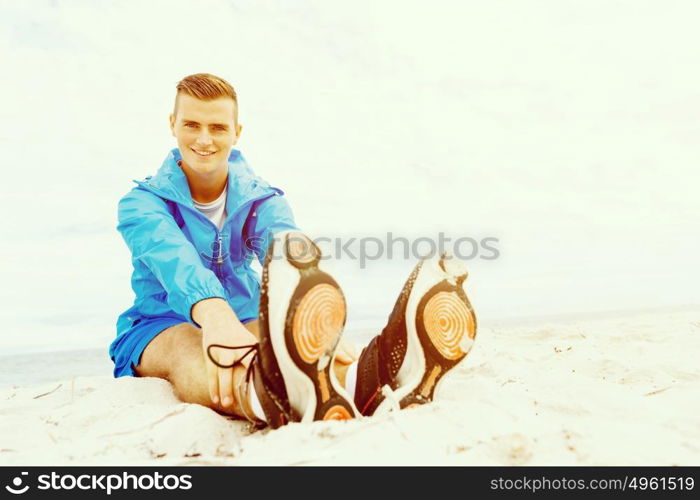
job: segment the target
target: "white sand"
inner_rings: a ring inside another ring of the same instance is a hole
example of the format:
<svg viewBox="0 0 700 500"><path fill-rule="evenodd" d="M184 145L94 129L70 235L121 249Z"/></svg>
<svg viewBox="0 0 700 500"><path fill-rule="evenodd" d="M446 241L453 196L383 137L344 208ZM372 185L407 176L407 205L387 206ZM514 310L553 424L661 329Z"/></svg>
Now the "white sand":
<svg viewBox="0 0 700 500"><path fill-rule="evenodd" d="M536 326L499 328L483 325L471 356L446 379L440 399L432 405L375 418L354 421L289 425L279 430L252 432L248 424L226 418L204 407L178 402L166 381L152 379L81 377L26 387L0 389L0 464L53 465L104 464L222 464L341 464L620 465L700 465L700 362L700 308L678 311Z"/></svg>

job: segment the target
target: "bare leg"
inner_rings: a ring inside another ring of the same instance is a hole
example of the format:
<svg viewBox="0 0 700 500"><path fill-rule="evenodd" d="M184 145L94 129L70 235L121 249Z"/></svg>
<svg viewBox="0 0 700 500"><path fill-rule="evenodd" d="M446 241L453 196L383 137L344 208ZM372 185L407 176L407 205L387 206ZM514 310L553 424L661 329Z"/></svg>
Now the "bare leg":
<svg viewBox="0 0 700 500"><path fill-rule="evenodd" d="M155 377L167 380L173 385L176 396L184 402L199 404L211 408L220 413L246 417L237 399L231 407L224 407L220 404L215 404L210 400L202 343L201 330L190 323L181 323L165 330L155 337L147 346L135 371L139 377ZM239 394L238 388L245 383L245 367L236 366L233 373L234 396ZM337 362L333 365L336 376L343 385L348 366ZM258 321L254 320L244 326L258 338ZM246 409L250 414L250 408Z"/></svg>
<svg viewBox="0 0 700 500"><path fill-rule="evenodd" d="M176 396L184 402L200 404L211 408L221 413L244 417L237 399L231 407L224 407L220 404L214 404L210 399L202 346L201 330L189 323L181 323L163 331L150 342L144 351L139 364L134 370L139 377L158 377L170 381L174 388ZM239 366L234 368L233 374L234 394L238 395L237 389L244 381L245 367Z"/></svg>

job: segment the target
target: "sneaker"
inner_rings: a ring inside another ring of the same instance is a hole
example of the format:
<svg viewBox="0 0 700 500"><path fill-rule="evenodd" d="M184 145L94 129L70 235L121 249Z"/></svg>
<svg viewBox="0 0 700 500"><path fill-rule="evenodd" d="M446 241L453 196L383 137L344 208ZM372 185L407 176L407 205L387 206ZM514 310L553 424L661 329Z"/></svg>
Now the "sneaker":
<svg viewBox="0 0 700 500"><path fill-rule="evenodd" d="M357 378L354 402L363 416L382 413L396 407L403 408L426 403L433 400L437 388L443 377L466 357L472 346L476 333L476 317L462 286L467 277L467 272L463 265L453 257L443 256L420 262L415 268L405 284L383 331L371 341L361 354L358 363Z"/></svg>
<svg viewBox="0 0 700 500"><path fill-rule="evenodd" d="M253 376L256 391L269 425L275 428L288 422L307 422L317 420L344 420L353 418L358 414L351 398L336 378L333 368L335 350L344 327L346 318L346 305L342 291L334 279L318 267L321 256L320 249L307 237L298 231L277 234L270 246L264 264L259 318L260 338Z"/></svg>

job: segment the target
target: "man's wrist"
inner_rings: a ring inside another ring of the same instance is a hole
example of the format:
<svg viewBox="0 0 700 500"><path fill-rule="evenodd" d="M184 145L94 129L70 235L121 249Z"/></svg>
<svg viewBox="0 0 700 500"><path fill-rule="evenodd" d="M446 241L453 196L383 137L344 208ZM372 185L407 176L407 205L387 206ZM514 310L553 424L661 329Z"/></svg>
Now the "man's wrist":
<svg viewBox="0 0 700 500"><path fill-rule="evenodd" d="M192 318L196 323L202 327L216 323L231 321L231 317L236 318L235 314L226 300L218 297L212 297L200 301L194 304L192 308Z"/></svg>

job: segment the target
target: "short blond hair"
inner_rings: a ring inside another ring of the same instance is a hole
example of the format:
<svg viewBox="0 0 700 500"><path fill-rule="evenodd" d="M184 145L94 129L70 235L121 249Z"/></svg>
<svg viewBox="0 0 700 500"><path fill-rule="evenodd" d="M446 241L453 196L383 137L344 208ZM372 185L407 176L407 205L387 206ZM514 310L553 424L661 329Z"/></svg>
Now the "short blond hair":
<svg viewBox="0 0 700 500"><path fill-rule="evenodd" d="M230 97L234 102L234 122L238 124L238 110L237 95L232 85L222 78L208 73L197 73L186 77L179 81L176 87L177 90L173 115L177 114L178 97L182 93L201 100L208 101L223 97Z"/></svg>

